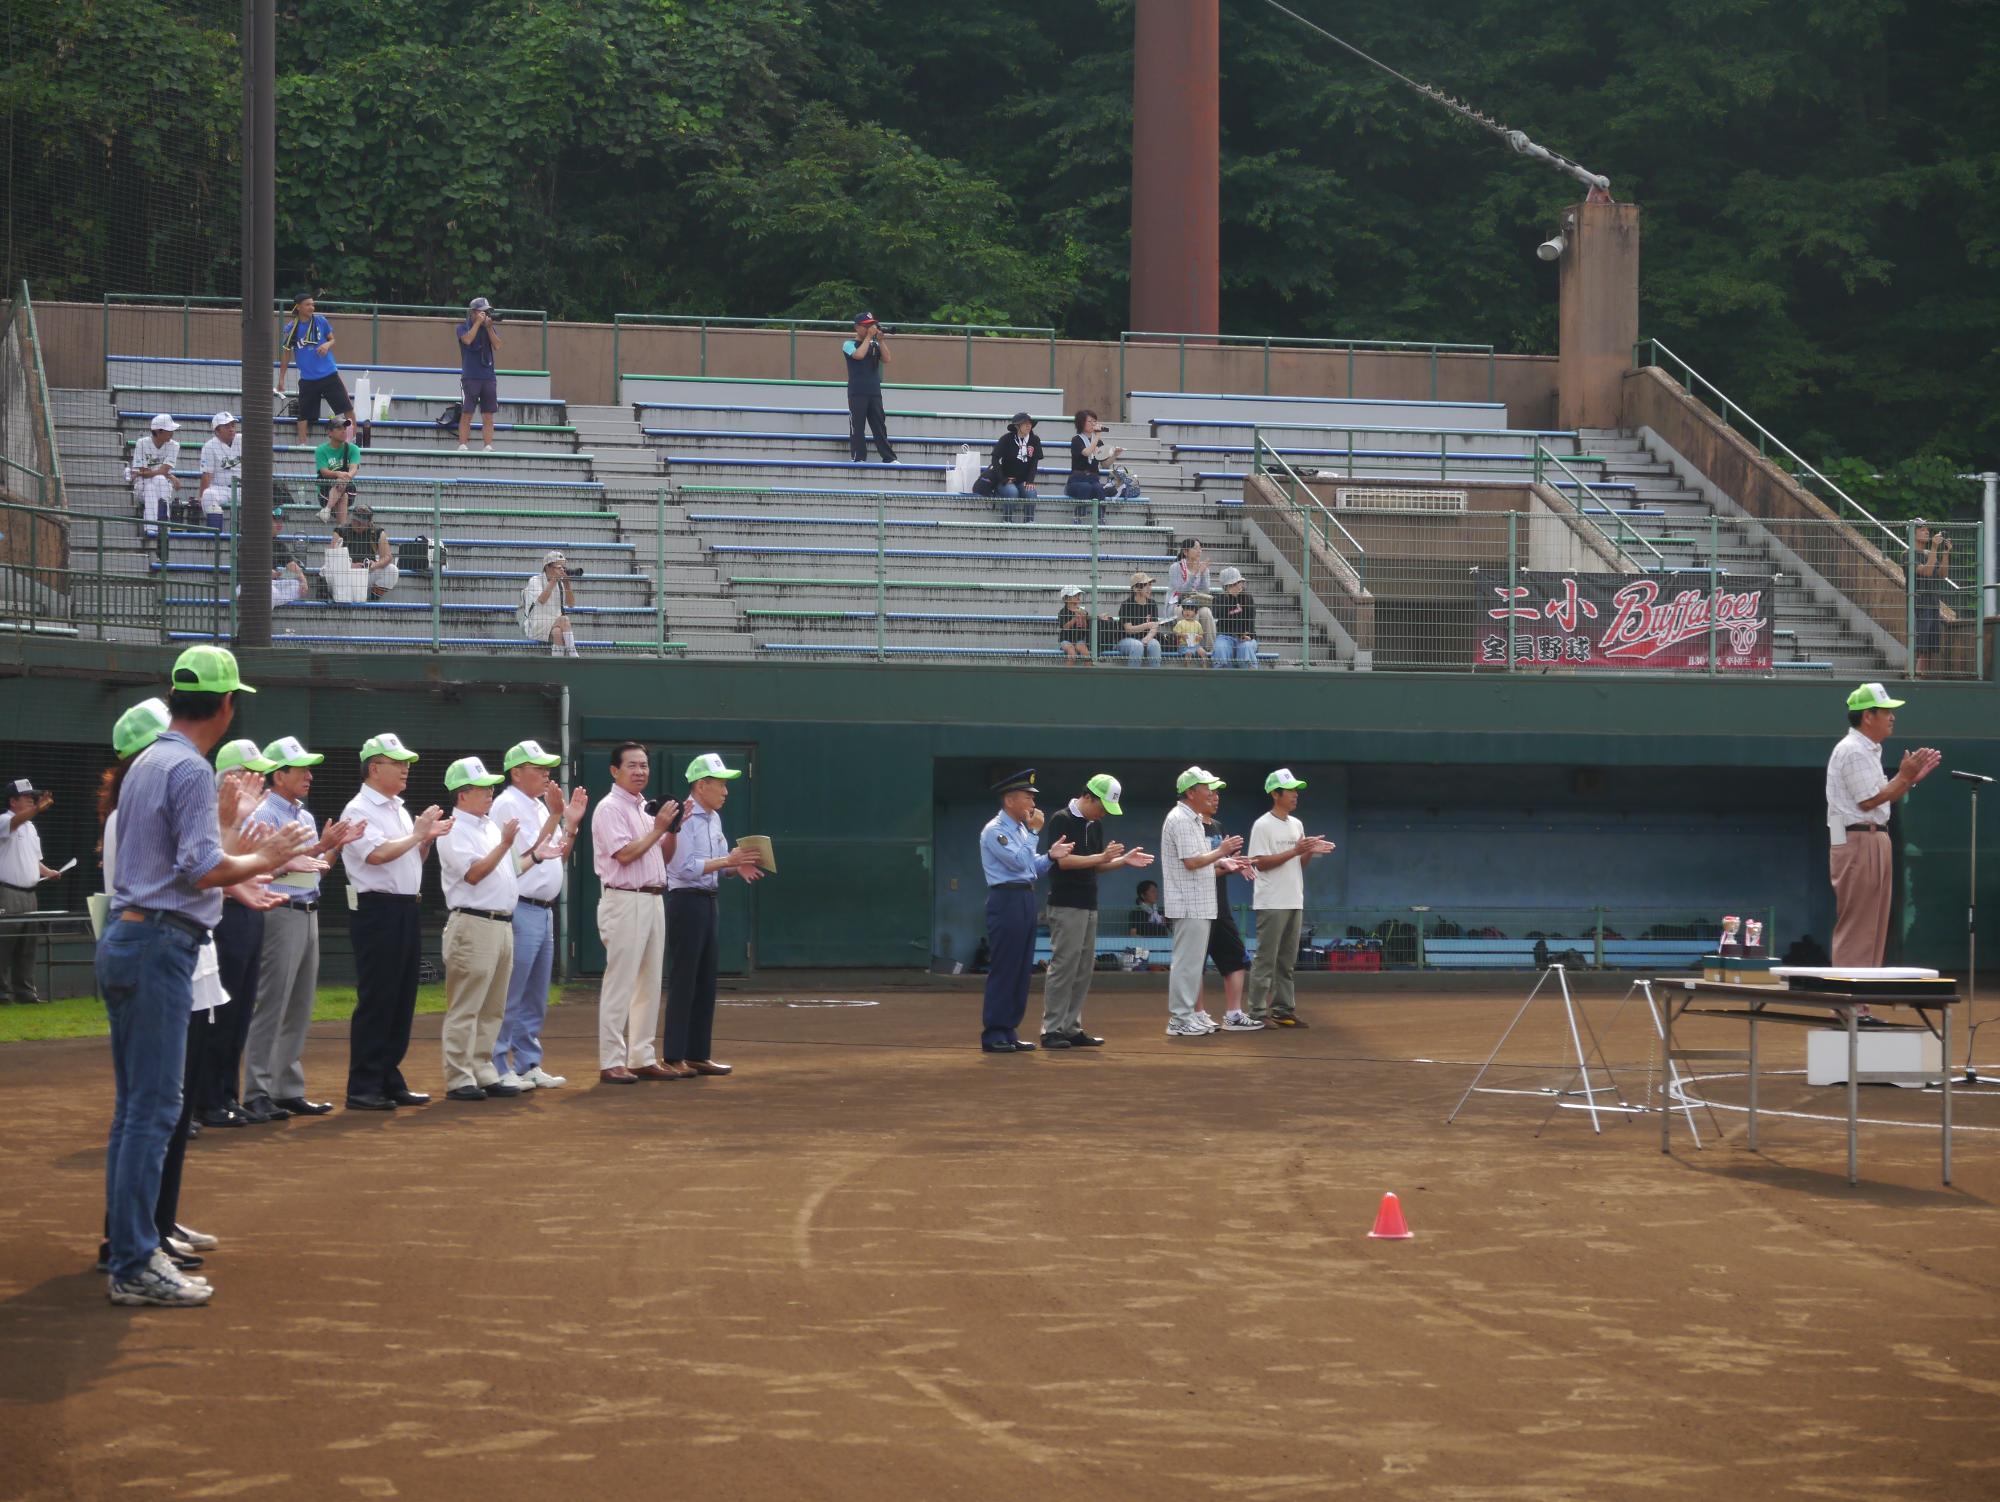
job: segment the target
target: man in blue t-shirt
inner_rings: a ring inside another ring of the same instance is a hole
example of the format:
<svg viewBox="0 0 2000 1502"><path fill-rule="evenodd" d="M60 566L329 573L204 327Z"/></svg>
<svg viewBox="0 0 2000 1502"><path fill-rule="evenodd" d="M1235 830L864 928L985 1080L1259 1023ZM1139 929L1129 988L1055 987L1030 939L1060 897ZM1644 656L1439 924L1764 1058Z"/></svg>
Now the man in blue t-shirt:
<svg viewBox="0 0 2000 1502"><path fill-rule="evenodd" d="M882 392L882 368L891 359L885 335L872 313L864 311L854 319L855 337L842 345L846 365L850 422L850 460L860 463L867 457L863 425L871 432L882 461L894 463L897 458L888 442Z"/></svg>
<svg viewBox="0 0 2000 1502"><path fill-rule="evenodd" d="M281 355L275 394L283 396L287 362L295 363L300 377L297 410L297 443L306 445L310 425L317 420L323 403L331 414L353 419L352 404L332 355L335 339L329 320L316 313L314 298L308 292L295 301L290 318L281 329Z"/></svg>
<svg viewBox="0 0 2000 1502"><path fill-rule="evenodd" d="M492 451L497 397L496 353L500 342L489 299L476 296L469 305L468 318L455 329L460 348L462 398L459 422L459 452L467 452L474 408L481 412L485 451Z"/></svg>

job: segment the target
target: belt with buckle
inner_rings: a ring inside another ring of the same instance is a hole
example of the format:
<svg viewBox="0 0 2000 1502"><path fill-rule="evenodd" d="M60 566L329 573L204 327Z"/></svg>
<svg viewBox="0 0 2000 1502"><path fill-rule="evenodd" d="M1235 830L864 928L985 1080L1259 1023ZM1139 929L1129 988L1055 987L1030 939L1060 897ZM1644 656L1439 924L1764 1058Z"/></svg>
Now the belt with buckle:
<svg viewBox="0 0 2000 1502"><path fill-rule="evenodd" d="M357 901L361 904L389 904L416 905L419 901L418 894L408 894L362 890L357 893Z"/></svg>
<svg viewBox="0 0 2000 1502"><path fill-rule="evenodd" d="M128 907L119 913L119 921L134 922L153 922L179 929L194 938L199 945L206 945L212 942L212 935L208 929L182 914L170 911Z"/></svg>
<svg viewBox="0 0 2000 1502"><path fill-rule="evenodd" d="M35 886L24 886L11 883L0 882L0 888L12 891L33 894L36 890Z"/></svg>
<svg viewBox="0 0 2000 1502"><path fill-rule="evenodd" d="M621 892L634 895L661 895L665 890L664 886L658 885L653 885L634 888L607 887L603 890L614 892Z"/></svg>
<svg viewBox="0 0 2000 1502"><path fill-rule="evenodd" d="M287 899L283 905L288 909L305 913L315 913L319 908L320 904L317 898L309 899Z"/></svg>
<svg viewBox="0 0 2000 1502"><path fill-rule="evenodd" d="M1844 827L1847 833L1859 833L1886 832L1886 826L1877 824L1866 823L1864 824L1851 824Z"/></svg>
<svg viewBox="0 0 2000 1502"><path fill-rule="evenodd" d="M520 896L517 901L545 910L553 910L557 904L553 901L538 899L526 896Z"/></svg>
<svg viewBox="0 0 2000 1502"><path fill-rule="evenodd" d="M488 910L465 908L451 909L452 916L469 916L497 922L512 923L512 914Z"/></svg>

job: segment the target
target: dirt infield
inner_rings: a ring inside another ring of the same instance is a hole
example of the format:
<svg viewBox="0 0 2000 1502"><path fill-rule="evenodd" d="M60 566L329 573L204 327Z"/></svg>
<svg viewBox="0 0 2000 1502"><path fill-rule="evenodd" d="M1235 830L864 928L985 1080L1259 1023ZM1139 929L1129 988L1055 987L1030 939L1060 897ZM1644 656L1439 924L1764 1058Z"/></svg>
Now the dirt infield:
<svg viewBox="0 0 2000 1502"><path fill-rule="evenodd" d="M1839 1125L1774 1117L1755 1156L1731 1113L1725 1142L1661 1157L1654 1120L1613 1122L1602 1139L1566 1110L1536 1139L1545 1098L1480 1095L1454 1127L1441 1123L1518 1004L1518 995L1309 999L1310 1031L1165 1039L1163 995L1095 998L1088 1019L1113 1045L1091 1053L982 1056L975 997L839 987L745 992L718 1019L732 1080L597 1087L592 1007L567 1005L551 1017L548 1060L572 1085L528 1098L211 1133L191 1149L184 1214L224 1240L207 1269L220 1291L203 1311L114 1311L91 1273L110 1076L101 1040L16 1045L0 1055L0 1497L379 1498L1227 1498L1992 1497L2000 1490L2000 1097L1962 1096L1956 1186L1939 1187L1935 1129L1865 1128L1861 1188L1847 1187ZM1559 1010L1524 1022L1494 1083L1529 1089L1555 1078L1523 1064L1559 1059ZM306 1062L323 1095L345 1066L344 1029L318 1026ZM1835 1113L1842 1093L1767 1080L1766 1109ZM1862 1112L1885 1121L1934 1119L1935 1098L1874 1088ZM1364 1239L1385 1189L1401 1194L1416 1240ZM438 1019L419 1019L412 1083L435 1089ZM1629 1011L1608 1045L1615 1061L1647 1061L1643 1019ZM1766 1067L1800 1068L1803 1037L1781 1031ZM789 1007L801 994L877 1005ZM1709 1086L1717 1101L1741 1101L1740 1079Z"/></svg>

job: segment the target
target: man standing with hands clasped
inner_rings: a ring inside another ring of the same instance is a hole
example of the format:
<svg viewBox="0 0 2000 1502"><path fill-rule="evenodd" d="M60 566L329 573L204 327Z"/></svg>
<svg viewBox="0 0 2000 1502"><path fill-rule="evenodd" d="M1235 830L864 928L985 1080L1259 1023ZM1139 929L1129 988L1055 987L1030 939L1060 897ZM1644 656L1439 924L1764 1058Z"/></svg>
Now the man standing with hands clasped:
<svg viewBox="0 0 2000 1502"><path fill-rule="evenodd" d="M1236 856L1244 844L1241 836L1231 835L1211 846L1204 822L1219 809L1219 791L1227 784L1200 766L1191 766L1177 777L1178 801L1163 823L1161 865L1164 888L1163 910L1173 924L1173 945L1169 976L1169 1037L1201 1037L1217 1032L1220 1028L1201 1006L1204 966L1208 956L1210 932L1218 912L1216 874L1247 868Z"/></svg>
<svg viewBox="0 0 2000 1502"><path fill-rule="evenodd" d="M513 918L514 950L504 1015L494 1050L494 1066L503 1081L539 1088L557 1088L567 1083L566 1078L542 1069L542 1035L555 952L555 910L562 891L565 862L587 803L587 793L580 786L566 798L549 773L561 759L545 751L536 740L518 742L505 753L503 768L510 784L494 800L492 817L516 822L515 852L520 869L517 906ZM562 819L561 838L537 834L543 808Z"/></svg>
<svg viewBox="0 0 2000 1502"><path fill-rule="evenodd" d="M36 886L58 875L42 861L43 849L33 820L53 806L53 794L35 787L30 779L20 777L7 784L7 813L0 817L0 913L10 917L30 915L37 910ZM42 1001L32 981L36 942L32 934L0 934L0 1000L32 1005Z"/></svg>
<svg viewBox="0 0 2000 1502"><path fill-rule="evenodd" d="M1035 769L1025 769L995 783L991 790L1001 796L1002 810L981 829L980 854L987 888L986 917L990 962L984 989L982 1049L990 1053L1032 1052L1037 1045L1019 1039L1017 1028L1025 1015L1030 984L1036 926L1035 881L1074 849L1070 839L1056 840L1043 855L1035 852L1035 837L1044 820L1035 805Z"/></svg>
<svg viewBox="0 0 2000 1502"><path fill-rule="evenodd" d="M1866 683L1847 698L1849 730L1830 755L1825 782L1830 849L1830 875L1838 909L1830 953L1833 966L1874 969L1884 964L1892 890L1892 843L1887 830L1892 806L1941 763L1941 753L1928 747L1905 752L1893 779L1882 771L1881 746L1894 731L1896 710L1906 702L1889 697L1881 683Z"/></svg>
<svg viewBox="0 0 2000 1502"><path fill-rule="evenodd" d="M858 313L854 321L854 338L843 343L847 377L850 424L850 457L856 464L866 459L864 425L873 438L882 462L897 462L897 456L889 445L882 391L882 369L891 359L885 334L871 312Z"/></svg>
<svg viewBox="0 0 2000 1502"><path fill-rule="evenodd" d="M1082 1012L1094 972L1099 921L1097 880L1106 870L1149 867L1154 858L1142 849L1107 840L1102 819L1121 814L1122 785L1107 773L1090 777L1084 792L1048 819L1042 833L1051 850L1059 841L1071 844L1071 853L1056 859L1048 897L1048 922L1051 938L1051 957L1046 975L1041 1047L1059 1050L1102 1046L1104 1039L1087 1034L1082 1027Z"/></svg>
<svg viewBox="0 0 2000 1502"><path fill-rule="evenodd" d="M719 878L732 874L751 884L762 876L755 852L730 848L719 816L729 794L729 783L744 774L728 768L717 752L695 756L685 771L691 787L674 854L667 862L666 941L670 964L667 982L667 1014L662 1046L666 1067L687 1076L727 1076L733 1067L712 1060L712 1033L716 998Z"/></svg>
<svg viewBox="0 0 2000 1502"><path fill-rule="evenodd" d="M609 759L613 787L592 816L593 865L601 887L596 917L605 956L599 1003L600 1082L610 1084L683 1078L686 1072L659 1064L656 1047L660 1010L665 931L662 900L666 879L666 862L676 851L679 804L668 798L649 814L644 798L651 774L647 749L636 741L615 746Z"/></svg>
<svg viewBox="0 0 2000 1502"><path fill-rule="evenodd" d="M1304 783L1287 768L1281 768L1268 775L1264 786L1272 801L1272 809L1253 824L1246 856L1259 873L1252 902L1257 915L1257 948L1245 1003L1250 1019L1283 1027L1307 1027L1297 1015L1294 978L1304 909L1304 870L1314 856L1333 852L1334 842L1305 834L1301 820L1293 816Z"/></svg>

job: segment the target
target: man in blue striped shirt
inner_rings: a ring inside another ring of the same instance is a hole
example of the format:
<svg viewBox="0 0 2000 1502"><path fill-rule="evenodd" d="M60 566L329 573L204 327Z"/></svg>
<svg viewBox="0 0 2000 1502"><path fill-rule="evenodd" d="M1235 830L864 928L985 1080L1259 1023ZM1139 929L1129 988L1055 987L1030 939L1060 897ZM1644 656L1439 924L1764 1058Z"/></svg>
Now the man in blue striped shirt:
<svg viewBox="0 0 2000 1502"><path fill-rule="evenodd" d="M249 810L253 778L225 778L220 791L206 757L229 733L237 692L255 692L241 682L233 653L215 646L196 646L183 653L172 670L168 729L133 762L120 793L120 822L111 915L96 949L96 975L110 1025L117 1097L107 1151L107 1209L110 1252L109 1297L114 1304L183 1307L206 1303L213 1289L183 1277L162 1254L154 1214L169 1139L179 1116L193 973L198 952L222 914L221 888L267 875L305 848L304 830L240 825Z"/></svg>
<svg viewBox="0 0 2000 1502"><path fill-rule="evenodd" d="M717 752L696 756L685 769L691 792L682 813L675 852L667 862L666 943L668 964L666 1019L660 1050L667 1067L684 1075L725 1076L732 1068L711 1059L718 961L718 891L721 877L733 874L748 884L762 877L757 857L752 851L730 848L719 817L729 794L729 784L744 774L728 767Z"/></svg>

